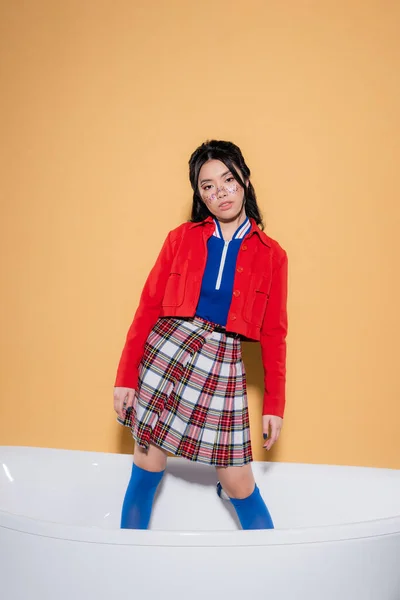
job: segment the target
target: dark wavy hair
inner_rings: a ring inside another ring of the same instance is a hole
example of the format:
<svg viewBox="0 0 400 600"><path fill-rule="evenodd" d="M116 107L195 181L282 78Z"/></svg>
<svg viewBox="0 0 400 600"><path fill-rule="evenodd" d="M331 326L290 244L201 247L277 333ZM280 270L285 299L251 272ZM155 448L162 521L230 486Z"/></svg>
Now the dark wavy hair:
<svg viewBox="0 0 400 600"><path fill-rule="evenodd" d="M193 191L193 202L190 221L195 222L199 222L212 215L201 198L198 188L198 179L200 170L204 163L212 159L219 160L225 164L244 191L245 210L248 217L254 219L261 229L265 229L257 202L256 195L253 185L249 180L251 172L245 161L240 148L233 143L226 141L211 140L205 142L196 149L191 156L189 162L189 175L190 181Z"/></svg>

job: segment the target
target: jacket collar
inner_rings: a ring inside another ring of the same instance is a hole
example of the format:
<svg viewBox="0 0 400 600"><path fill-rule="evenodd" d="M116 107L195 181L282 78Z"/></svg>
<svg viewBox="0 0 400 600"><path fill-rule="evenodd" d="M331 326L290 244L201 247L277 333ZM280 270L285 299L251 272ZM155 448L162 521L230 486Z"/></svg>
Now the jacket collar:
<svg viewBox="0 0 400 600"><path fill-rule="evenodd" d="M262 231L260 229L253 218L250 218L251 227L249 231L245 237L248 237L254 234L257 234L261 242L268 247L271 247L270 241L267 235ZM212 216L208 216L207 218L202 221L198 222L191 222L189 226L190 229L200 226L203 226L207 228L215 227L215 223Z"/></svg>

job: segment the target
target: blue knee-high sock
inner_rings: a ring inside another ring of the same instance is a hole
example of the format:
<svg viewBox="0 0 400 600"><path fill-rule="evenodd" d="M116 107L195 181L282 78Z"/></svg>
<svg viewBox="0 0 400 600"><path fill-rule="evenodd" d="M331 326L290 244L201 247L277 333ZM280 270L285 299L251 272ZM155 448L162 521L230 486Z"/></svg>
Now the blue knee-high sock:
<svg viewBox="0 0 400 600"><path fill-rule="evenodd" d="M251 495L243 499L229 498L234 507L242 527L243 530L258 529L274 529L274 525L271 516L265 503L260 493L258 486L256 485L254 490Z"/></svg>
<svg viewBox="0 0 400 600"><path fill-rule="evenodd" d="M147 529L149 524L154 497L158 486L163 476L164 471L158 472L152 472L142 469L133 463L131 477L126 492L123 504L121 518L121 529Z"/></svg>

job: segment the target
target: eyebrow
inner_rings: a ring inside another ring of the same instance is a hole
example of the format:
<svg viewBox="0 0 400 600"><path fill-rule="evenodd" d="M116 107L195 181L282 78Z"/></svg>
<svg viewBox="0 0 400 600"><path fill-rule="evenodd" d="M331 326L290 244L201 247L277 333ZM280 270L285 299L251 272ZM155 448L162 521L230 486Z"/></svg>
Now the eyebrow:
<svg viewBox="0 0 400 600"><path fill-rule="evenodd" d="M211 179L204 179L200 181L200 185L201 185L206 182L210 182L213 180ZM221 177L223 177L228 174L231 173L230 170L228 170L222 174Z"/></svg>

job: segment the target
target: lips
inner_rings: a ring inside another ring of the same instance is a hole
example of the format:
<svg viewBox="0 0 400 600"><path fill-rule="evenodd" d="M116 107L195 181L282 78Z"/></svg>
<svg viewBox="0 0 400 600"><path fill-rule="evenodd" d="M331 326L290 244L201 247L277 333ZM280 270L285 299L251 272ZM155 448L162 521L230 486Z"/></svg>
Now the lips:
<svg viewBox="0 0 400 600"><path fill-rule="evenodd" d="M221 210L227 210L232 207L233 202L222 202L219 206L218 208Z"/></svg>

